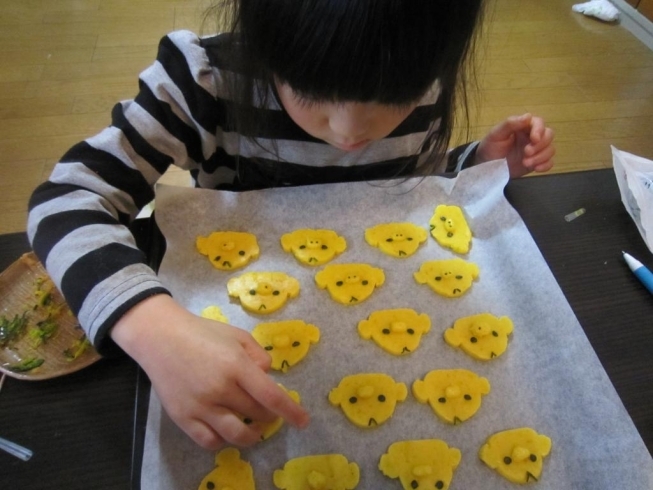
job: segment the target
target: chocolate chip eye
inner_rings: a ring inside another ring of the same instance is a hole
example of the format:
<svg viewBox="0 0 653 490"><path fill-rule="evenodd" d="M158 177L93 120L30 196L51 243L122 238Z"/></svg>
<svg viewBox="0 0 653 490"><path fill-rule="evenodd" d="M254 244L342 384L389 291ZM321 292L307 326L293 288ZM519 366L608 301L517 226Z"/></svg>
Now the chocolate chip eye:
<svg viewBox="0 0 653 490"><path fill-rule="evenodd" d="M492 335L495 337L498 337L498 333L496 331L492 331Z"/></svg>
<svg viewBox="0 0 653 490"><path fill-rule="evenodd" d="M471 337L470 340L471 343L477 343L477 338L475 337Z"/></svg>
<svg viewBox="0 0 653 490"><path fill-rule="evenodd" d="M302 245L298 248L301 250L305 249L306 247L306 245Z"/></svg>
<svg viewBox="0 0 653 490"><path fill-rule="evenodd" d="M464 279L463 278L463 276L461 275L457 275L454 277L458 280Z"/></svg>
<svg viewBox="0 0 653 490"><path fill-rule="evenodd" d="M381 395L378 396L378 401L383 402L387 401L385 396L381 394Z"/></svg>
<svg viewBox="0 0 653 490"><path fill-rule="evenodd" d="M328 246L326 245L322 245L321 248L323 250L327 250L328 248Z"/></svg>
<svg viewBox="0 0 653 490"><path fill-rule="evenodd" d="M503 459L504 464L509 465L512 463L512 459L509 457L508 456L504 457L504 461Z"/></svg>
<svg viewBox="0 0 653 490"><path fill-rule="evenodd" d="M407 333L411 335L413 335L415 333L413 329L407 329Z"/></svg>
<svg viewBox="0 0 653 490"><path fill-rule="evenodd" d="M362 283L362 285L366 286L367 284L368 286L368 282L367 280L363 280Z"/></svg>
<svg viewBox="0 0 653 490"><path fill-rule="evenodd" d="M408 237L407 240L408 241L413 241L413 238L412 237Z"/></svg>
<svg viewBox="0 0 653 490"><path fill-rule="evenodd" d="M382 330L382 333L387 335L390 334L390 329L386 328Z"/></svg>
<svg viewBox="0 0 653 490"><path fill-rule="evenodd" d="M444 216L439 219L444 222L446 221L446 216L445 218Z"/></svg>
<svg viewBox="0 0 653 490"><path fill-rule="evenodd" d="M387 242L391 243L392 241L393 243L393 239L391 238L387 238L386 241Z"/></svg>
<svg viewBox="0 0 653 490"><path fill-rule="evenodd" d="M280 291L276 290L274 292L273 290L273 295L276 296L278 296L280 293Z"/></svg>
<svg viewBox="0 0 653 490"><path fill-rule="evenodd" d="M250 290L249 293L251 295L256 295L256 291L254 290Z"/></svg>
<svg viewBox="0 0 653 490"><path fill-rule="evenodd" d="M416 489L419 487L419 483L415 480L414 480L412 481L411 482L411 488Z"/></svg>
<svg viewBox="0 0 653 490"><path fill-rule="evenodd" d="M355 404L357 402L357 398L355 397L351 397L350 399L349 397L349 402L353 404Z"/></svg>
<svg viewBox="0 0 653 490"><path fill-rule="evenodd" d="M292 346L294 347L298 347L300 344L300 342L298 341L294 341L296 342L293 342Z"/></svg>
<svg viewBox="0 0 653 490"><path fill-rule="evenodd" d="M468 401L472 399L472 398L469 394L465 394L464 397L464 399Z"/></svg>
<svg viewBox="0 0 653 490"><path fill-rule="evenodd" d="M440 397L438 400L439 403L446 403L446 398L444 397Z"/></svg>
<svg viewBox="0 0 653 490"><path fill-rule="evenodd" d="M207 481L206 488L209 490L214 490L215 488L215 484L211 481L209 481L208 483Z"/></svg>
<svg viewBox="0 0 653 490"><path fill-rule="evenodd" d="M447 235L447 237L453 237L453 233L452 232L448 232Z"/></svg>
<svg viewBox="0 0 653 490"><path fill-rule="evenodd" d="M241 256L244 256L246 252L242 250L237 253Z"/></svg>
<svg viewBox="0 0 653 490"><path fill-rule="evenodd" d="M533 454L532 453L529 457L530 461L535 462L537 461L537 456Z"/></svg>
<svg viewBox="0 0 653 490"><path fill-rule="evenodd" d="M221 260L221 256L217 256L214 258L214 262L215 261L217 262Z"/></svg>
<svg viewBox="0 0 653 490"><path fill-rule="evenodd" d="M436 276L435 279L435 281L441 281L442 277L441 279L441 276Z"/></svg>
<svg viewBox="0 0 653 490"><path fill-rule="evenodd" d="M342 286L343 285L343 281L340 281L336 282L337 287L338 286Z"/></svg>
<svg viewBox="0 0 653 490"><path fill-rule="evenodd" d="M270 351L273 350L273 346L266 346L265 349L266 351Z"/></svg>
<svg viewBox="0 0 653 490"><path fill-rule="evenodd" d="M444 483L441 481L437 481L435 485L435 488L440 490L444 488Z"/></svg>

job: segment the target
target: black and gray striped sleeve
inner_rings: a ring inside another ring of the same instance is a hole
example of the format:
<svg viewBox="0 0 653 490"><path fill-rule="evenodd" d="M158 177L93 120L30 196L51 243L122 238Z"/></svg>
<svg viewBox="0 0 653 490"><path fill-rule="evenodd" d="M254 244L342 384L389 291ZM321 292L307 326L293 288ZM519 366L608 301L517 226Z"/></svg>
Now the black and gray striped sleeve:
<svg viewBox="0 0 653 490"><path fill-rule="evenodd" d="M55 167L48 181L35 190L29 203L28 234L32 247L67 300L93 344L102 352L112 344L106 341L108 331L127 310L148 296L168 292L146 263L144 255L137 247L128 227L141 208L153 199L153 185L171 164L192 170L205 153L214 151L214 77L198 38L188 32L177 32L161 40L156 62L141 74L139 95L133 100L120 103L113 109L111 126L69 150Z"/></svg>

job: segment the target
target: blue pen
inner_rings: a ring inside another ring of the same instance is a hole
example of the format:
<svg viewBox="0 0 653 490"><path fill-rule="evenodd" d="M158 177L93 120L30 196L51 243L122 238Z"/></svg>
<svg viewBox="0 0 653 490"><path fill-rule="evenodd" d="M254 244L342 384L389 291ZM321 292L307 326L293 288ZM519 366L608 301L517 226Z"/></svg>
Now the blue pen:
<svg viewBox="0 0 653 490"><path fill-rule="evenodd" d="M650 293L653 294L653 273L645 266L639 261L627 253L622 251L624 259L631 270L634 274L641 282Z"/></svg>

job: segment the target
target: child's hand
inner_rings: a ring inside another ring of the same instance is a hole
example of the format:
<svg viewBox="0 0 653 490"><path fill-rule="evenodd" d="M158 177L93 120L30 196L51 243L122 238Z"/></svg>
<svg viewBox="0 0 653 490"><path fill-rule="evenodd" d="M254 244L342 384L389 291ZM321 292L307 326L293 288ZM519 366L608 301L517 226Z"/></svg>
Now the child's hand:
<svg viewBox="0 0 653 490"><path fill-rule="evenodd" d="M249 334L243 330L211 320L198 317L187 311L167 295L157 295L143 301L130 310L113 328L112 337L146 372L166 411L173 421L199 445L214 451L226 442L241 446L248 446L260 441L261 432L257 427L256 421L267 422L282 417L295 426L304 427L308 422L308 414L285 393L266 373L270 366L270 357ZM248 426L237 417L236 412L255 421Z"/></svg>
<svg viewBox="0 0 653 490"><path fill-rule="evenodd" d="M476 152L476 163L480 163L503 158L507 159L511 178L520 177L532 171L545 172L553 167L553 158L555 151L553 144L554 133L552 129L546 126L542 118L527 114L508 117L505 121L492 128L485 138L480 142Z"/></svg>

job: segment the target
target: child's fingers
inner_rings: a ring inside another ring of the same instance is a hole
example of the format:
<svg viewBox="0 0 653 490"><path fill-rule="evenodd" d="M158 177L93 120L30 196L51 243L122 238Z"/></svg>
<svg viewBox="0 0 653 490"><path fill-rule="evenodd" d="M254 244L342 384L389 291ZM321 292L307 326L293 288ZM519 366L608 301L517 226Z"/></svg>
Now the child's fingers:
<svg viewBox="0 0 653 490"><path fill-rule="evenodd" d="M543 127L541 132L538 137L538 141L534 141L531 137L531 142L524 147L524 152L527 157L531 157L543 151L552 145L554 137L554 133L552 129L548 127Z"/></svg>
<svg viewBox="0 0 653 490"><path fill-rule="evenodd" d="M553 145L549 145L542 150L538 153L530 157L524 159L523 163L525 167L531 169L535 169L541 166L546 166L552 159L555 154L555 148Z"/></svg>
<svg viewBox="0 0 653 490"><path fill-rule="evenodd" d="M243 390L239 389L235 389L230 392L226 398L220 401L218 406L222 406L231 410L253 421L267 422L271 422L277 419L278 415L269 410Z"/></svg>
<svg viewBox="0 0 653 490"><path fill-rule="evenodd" d="M179 424L182 430L196 443L200 446L208 450L215 451L217 450L225 444L225 440L217 434L215 430L206 423L199 420L191 420L187 425Z"/></svg>
<svg viewBox="0 0 653 490"><path fill-rule="evenodd" d="M239 385L257 401L264 407L287 421L291 424L298 427L305 427L309 421L309 415L302 406L297 403L266 374L263 372L255 372L249 372L239 380Z"/></svg>
<svg viewBox="0 0 653 490"><path fill-rule="evenodd" d="M492 138L499 141L508 139L518 132L522 132L530 127L532 116L529 112L519 116L511 116L494 127L491 132L492 134Z"/></svg>
<svg viewBox="0 0 653 490"><path fill-rule="evenodd" d="M271 365L271 357L253 338L250 334L246 334L241 340L241 344L247 354L262 371L269 372Z"/></svg>
<svg viewBox="0 0 653 490"><path fill-rule="evenodd" d="M223 407L215 407L214 409L208 410L203 414L203 420L217 435L216 439L217 443L221 439L228 443L240 446L250 446L260 441L261 433L255 426L247 424L240 419L233 411ZM213 442L209 435L209 443Z"/></svg>

